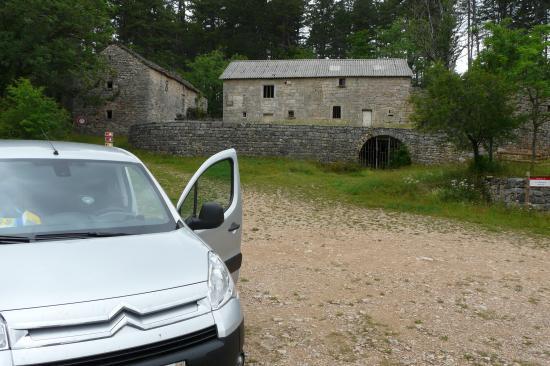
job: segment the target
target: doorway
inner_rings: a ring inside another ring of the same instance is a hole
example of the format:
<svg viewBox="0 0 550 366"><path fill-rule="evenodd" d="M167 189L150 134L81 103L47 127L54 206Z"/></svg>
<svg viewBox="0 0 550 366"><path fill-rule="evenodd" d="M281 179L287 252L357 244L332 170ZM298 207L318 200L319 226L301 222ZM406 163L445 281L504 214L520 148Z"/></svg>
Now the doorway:
<svg viewBox="0 0 550 366"><path fill-rule="evenodd" d="M364 109L366 110L362 110L362 126L365 127L372 127L372 110L370 110Z"/></svg>
<svg viewBox="0 0 550 366"><path fill-rule="evenodd" d="M401 141L390 136L375 136L377 137L370 138L363 146L360 151L359 160L362 166L378 169L383 169L389 167L392 160L392 156L394 156L402 145Z"/></svg>

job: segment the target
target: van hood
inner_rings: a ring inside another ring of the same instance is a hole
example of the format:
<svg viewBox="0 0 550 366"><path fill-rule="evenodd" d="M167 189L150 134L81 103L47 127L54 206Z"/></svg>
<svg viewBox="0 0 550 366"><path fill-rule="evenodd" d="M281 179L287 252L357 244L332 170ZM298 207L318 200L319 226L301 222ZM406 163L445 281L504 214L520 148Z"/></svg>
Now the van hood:
<svg viewBox="0 0 550 366"><path fill-rule="evenodd" d="M208 263L208 248L185 228L180 230L164 233L98 238L0 245L0 311L32 308L90 301L133 295L172 288L207 281Z"/></svg>

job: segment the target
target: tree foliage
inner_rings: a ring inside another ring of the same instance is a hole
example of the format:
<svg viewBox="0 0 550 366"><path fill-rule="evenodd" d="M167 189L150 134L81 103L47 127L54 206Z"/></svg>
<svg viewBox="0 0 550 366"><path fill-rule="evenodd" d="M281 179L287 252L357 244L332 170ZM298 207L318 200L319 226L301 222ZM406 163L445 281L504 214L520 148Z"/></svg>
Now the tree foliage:
<svg viewBox="0 0 550 366"><path fill-rule="evenodd" d="M7 138L41 139L62 137L70 128L70 120L68 112L57 104L54 100L44 95L44 88L38 87L34 87L28 79L21 78L15 84L8 86L6 97L0 101L0 137Z"/></svg>
<svg viewBox="0 0 550 366"><path fill-rule="evenodd" d="M509 27L518 30L548 23L549 2L533 0L517 1L503 0L207 0L4 0L0 2L0 96L4 95L8 85L18 78L27 77L36 85L44 86L47 94L69 107L72 98L97 83L103 70L99 53L109 42L120 41L144 56L166 67L186 74L199 86L204 83L189 73L203 63L203 58L221 51L224 60L240 54L249 59L316 58L380 58L395 57L406 58L414 73L414 84L422 85L424 70L431 64L439 62L449 69L453 69L460 53L465 19L470 21L467 29L469 54L473 61L472 47L490 32L478 32L487 21L499 23L510 17ZM212 86L220 83L204 73L208 80L203 82ZM213 107L218 109L219 99L214 92Z"/></svg>
<svg viewBox="0 0 550 366"><path fill-rule="evenodd" d="M3 0L0 4L0 96L4 93L8 84L21 77L29 78L33 83L43 86L48 94L67 104L73 96L93 84L103 67L97 54L111 40L112 30L110 23L110 5L104 0Z"/></svg>
<svg viewBox="0 0 550 366"><path fill-rule="evenodd" d="M550 26L546 25L536 26L530 30L510 28L508 22L500 25L494 24L489 25L490 36L485 40L485 47L478 60L480 66L505 78L515 85L519 98L528 105L525 110L520 109L522 117L530 123L532 128L531 159L534 164L536 157L536 152L538 133L543 124L550 122L550 112L547 107L550 100L550 60L547 55L547 50L550 45L548 41L550 34Z"/></svg>
<svg viewBox="0 0 550 366"><path fill-rule="evenodd" d="M236 54L231 60L227 59L221 51L216 50L207 54L199 56L189 64L190 71L185 74L186 78L204 93L204 97L208 98L209 112L210 116L219 117L222 115L223 103L223 82L218 78L232 60L241 59L243 58Z"/></svg>
<svg viewBox="0 0 550 366"><path fill-rule="evenodd" d="M162 0L111 0L114 7L114 22L117 40L132 48L145 57L165 66L174 66L182 63L183 59L178 54L178 42L184 41L180 37L183 32L183 25L177 15L177 10L170 1Z"/></svg>
<svg viewBox="0 0 550 366"><path fill-rule="evenodd" d="M426 131L444 133L448 139L460 148L470 148L472 152L476 163L481 160L481 147L486 146L492 146L500 140L509 137L519 121L511 116L514 108L511 102L513 88L507 80L499 75L491 73L479 67L473 68L463 75L459 75L439 63L427 70L424 90L411 98L415 108L412 118L419 128Z"/></svg>

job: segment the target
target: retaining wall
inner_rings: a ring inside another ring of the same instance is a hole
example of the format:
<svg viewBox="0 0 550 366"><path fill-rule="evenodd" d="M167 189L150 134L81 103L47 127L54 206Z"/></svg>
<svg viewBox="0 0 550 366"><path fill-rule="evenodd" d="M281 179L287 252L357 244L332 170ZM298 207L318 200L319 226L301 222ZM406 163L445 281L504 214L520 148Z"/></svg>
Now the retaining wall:
<svg viewBox="0 0 550 366"><path fill-rule="evenodd" d="M487 178L486 182L491 201L503 203L508 206L516 206L525 205L528 192L529 202L529 207L540 210L550 211L550 188L546 187L530 187L528 191L527 187L528 183L527 178Z"/></svg>
<svg viewBox="0 0 550 366"><path fill-rule="evenodd" d="M182 156L208 156L227 148L235 148L239 154L246 156L277 156L316 160L328 162L339 161L358 161L361 148L368 139L375 136L389 135L402 141L408 148L413 162L423 164L433 164L463 159L465 155L459 152L440 135L426 134L408 129L384 128L374 128L343 126L282 125L272 124L230 124L219 121L183 121L175 122L140 124L132 125L129 132L129 142L135 147L157 152L164 152Z"/></svg>

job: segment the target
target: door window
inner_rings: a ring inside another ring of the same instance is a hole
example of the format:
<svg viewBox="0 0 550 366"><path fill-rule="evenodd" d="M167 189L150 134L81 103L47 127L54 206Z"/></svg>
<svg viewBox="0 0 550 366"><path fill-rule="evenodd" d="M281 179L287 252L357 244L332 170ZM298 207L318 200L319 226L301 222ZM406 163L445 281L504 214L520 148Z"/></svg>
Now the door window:
<svg viewBox="0 0 550 366"><path fill-rule="evenodd" d="M223 207L225 211L230 207L233 199L233 167L232 160L228 159L219 162L209 167L199 178L183 202L180 210L180 214L184 220L191 217L197 217L203 204L213 202L217 203Z"/></svg>

